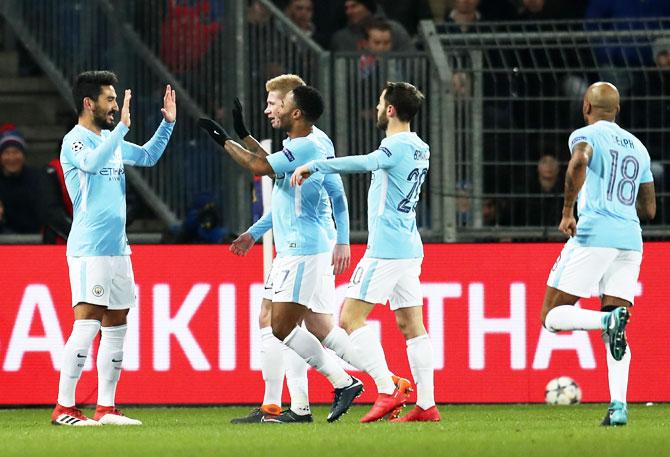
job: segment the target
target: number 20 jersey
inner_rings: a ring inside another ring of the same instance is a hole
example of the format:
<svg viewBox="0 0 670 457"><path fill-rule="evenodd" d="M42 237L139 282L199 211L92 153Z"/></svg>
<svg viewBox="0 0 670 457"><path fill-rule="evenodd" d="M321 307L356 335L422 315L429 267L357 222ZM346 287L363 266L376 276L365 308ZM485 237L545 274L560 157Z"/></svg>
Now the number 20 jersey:
<svg viewBox="0 0 670 457"><path fill-rule="evenodd" d="M373 258L392 259L415 258L423 257L423 247L416 223L416 207L418 203L422 185L428 175L430 148L414 132L402 132L383 139L378 150L370 154L377 156L379 168L373 171L371 184L368 195L368 248L365 255Z"/></svg>
<svg viewBox="0 0 670 457"><path fill-rule="evenodd" d="M589 144L594 151L588 166L585 182L578 196L578 214L579 218L576 235L572 241L581 246L608 247L629 250L642 251L642 243L641 230L636 209L637 194L640 184L654 181L650 168L650 158L647 150L640 140L613 122L602 120L574 131L569 137L569 148L571 153L576 144L583 142Z"/></svg>

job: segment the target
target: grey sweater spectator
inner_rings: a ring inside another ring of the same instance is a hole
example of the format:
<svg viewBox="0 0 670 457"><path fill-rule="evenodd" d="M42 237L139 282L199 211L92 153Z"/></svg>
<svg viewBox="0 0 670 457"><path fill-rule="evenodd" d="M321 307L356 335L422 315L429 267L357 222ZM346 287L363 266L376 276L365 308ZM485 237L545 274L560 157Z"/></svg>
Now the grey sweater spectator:
<svg viewBox="0 0 670 457"><path fill-rule="evenodd" d="M345 3L345 12L348 23L346 27L336 32L333 36L331 46L331 50L335 52L342 51L359 51L365 48L367 43L365 31L370 22L384 17L378 10L378 6L374 0L347 0ZM393 39L393 51L410 51L415 49L410 36L401 24L395 21L387 20L392 29Z"/></svg>

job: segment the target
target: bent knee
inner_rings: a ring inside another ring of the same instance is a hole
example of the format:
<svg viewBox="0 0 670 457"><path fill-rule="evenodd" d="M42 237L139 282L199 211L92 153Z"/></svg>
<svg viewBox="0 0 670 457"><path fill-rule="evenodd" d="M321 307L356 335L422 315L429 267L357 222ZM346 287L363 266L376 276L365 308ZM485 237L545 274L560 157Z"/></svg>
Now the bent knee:
<svg viewBox="0 0 670 457"><path fill-rule="evenodd" d="M283 342L291 333L295 327L295 325L291 325L283 323L278 323L272 322L271 326L273 335L278 339Z"/></svg>

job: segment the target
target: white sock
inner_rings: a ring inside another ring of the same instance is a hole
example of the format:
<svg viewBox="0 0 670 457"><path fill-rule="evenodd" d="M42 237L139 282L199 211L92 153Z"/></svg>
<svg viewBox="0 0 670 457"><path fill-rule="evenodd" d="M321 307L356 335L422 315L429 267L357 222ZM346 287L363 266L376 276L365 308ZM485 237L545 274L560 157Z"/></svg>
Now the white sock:
<svg viewBox="0 0 670 457"><path fill-rule="evenodd" d="M335 388L342 388L347 387L352 384L353 380L336 361L333 357L329 356L317 338L302 327L297 326L288 336L283 342L297 353L311 366L328 378Z"/></svg>
<svg viewBox="0 0 670 457"><path fill-rule="evenodd" d="M607 354L608 378L611 401L619 401L626 403L628 379L629 377L629 370L631 359L631 350L629 345L621 361L617 361L611 356L609 344L606 341L605 345Z"/></svg>
<svg viewBox="0 0 670 457"><path fill-rule="evenodd" d="M304 359L288 346L283 345L283 351L284 363L286 367L286 379L291 399L291 405L290 409L295 413L301 415L311 414L308 393L308 381L307 374L309 366Z"/></svg>
<svg viewBox="0 0 670 457"><path fill-rule="evenodd" d="M545 326L548 330L553 332L567 330L603 330L603 317L609 313L584 309L569 305L561 305L553 308L549 311L545 318Z"/></svg>
<svg viewBox="0 0 670 457"><path fill-rule="evenodd" d="M434 364L432 343L428 334L425 334L406 341L407 347L407 354L411 372L417 387L417 405L425 410L435 405L434 396Z"/></svg>
<svg viewBox="0 0 670 457"><path fill-rule="evenodd" d="M392 375L388 368L381 342L376 338L371 329L367 326L363 326L350 334L349 337L355 349L357 358L361 366L374 380L377 387L378 393L391 394L395 391L395 386L392 379Z"/></svg>
<svg viewBox="0 0 670 457"><path fill-rule="evenodd" d="M124 340L127 329L127 324L113 327L101 327L101 333L102 333L96 361L98 376L98 399L97 404L104 406L114 406L116 389L120 377L122 365Z"/></svg>
<svg viewBox="0 0 670 457"><path fill-rule="evenodd" d="M261 329L261 366L262 374L265 386L263 405L270 404L281 406L281 401L283 386L284 373L285 369L284 365L283 352L284 346L281 341L274 336L272 332L272 328L269 326Z"/></svg>
<svg viewBox="0 0 670 457"><path fill-rule="evenodd" d="M75 320L71 334L66 343L64 349L59 382L58 403L63 406L67 407L71 407L75 405L75 392L77 383L79 379L88 355L89 349L93 340L100 330L101 322L96 320Z"/></svg>
<svg viewBox="0 0 670 457"><path fill-rule="evenodd" d="M345 330L339 327L333 327L330 333L326 336L322 342L324 346L332 350L343 360L359 371L364 371L362 365L358 359L356 350L348 335Z"/></svg>

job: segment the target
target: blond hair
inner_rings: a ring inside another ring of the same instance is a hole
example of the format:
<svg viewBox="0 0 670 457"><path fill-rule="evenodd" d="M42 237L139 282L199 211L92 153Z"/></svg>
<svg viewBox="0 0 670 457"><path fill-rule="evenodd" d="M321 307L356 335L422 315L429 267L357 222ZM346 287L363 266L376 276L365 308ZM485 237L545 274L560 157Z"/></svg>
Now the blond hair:
<svg viewBox="0 0 670 457"><path fill-rule="evenodd" d="M265 87L267 92L276 91L281 93L282 99L289 92L297 87L306 85L303 79L297 75L293 74L284 74L273 78L267 81Z"/></svg>

